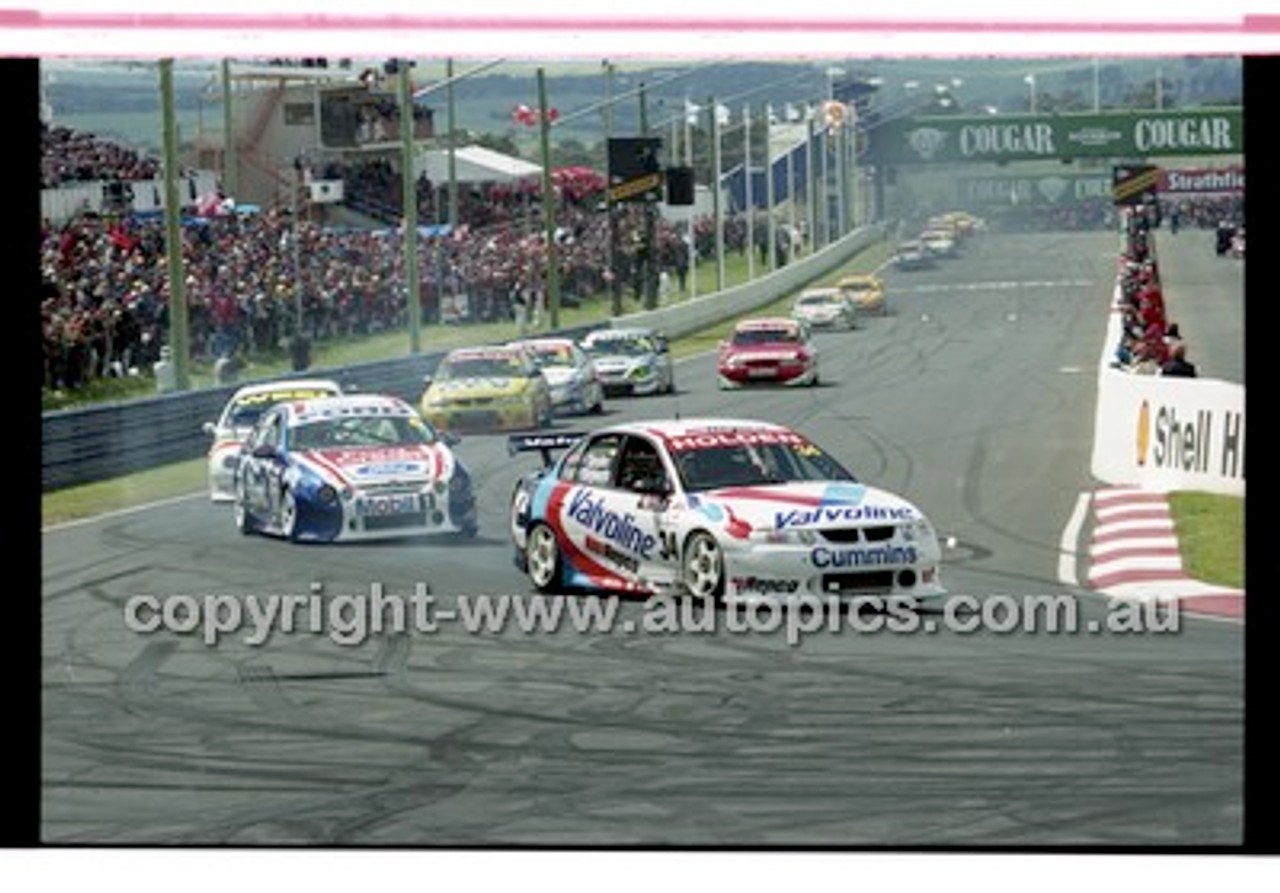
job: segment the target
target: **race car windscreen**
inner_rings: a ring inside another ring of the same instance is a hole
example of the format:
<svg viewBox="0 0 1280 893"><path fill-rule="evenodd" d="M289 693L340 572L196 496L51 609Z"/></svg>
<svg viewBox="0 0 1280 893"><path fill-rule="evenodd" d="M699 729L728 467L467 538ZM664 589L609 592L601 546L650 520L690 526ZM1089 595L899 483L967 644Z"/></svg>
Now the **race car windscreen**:
<svg viewBox="0 0 1280 893"><path fill-rule="evenodd" d="M555 346L541 346L534 348L532 353L534 362L540 368L563 367L571 367L575 366L575 359L572 351L568 346L559 345Z"/></svg>
<svg viewBox="0 0 1280 893"><path fill-rule="evenodd" d="M292 450L307 450L337 448L408 446L432 443L435 439L434 431L424 422L415 418L403 416L359 416L333 419L321 419L298 424L290 430L289 441Z"/></svg>
<svg viewBox="0 0 1280 893"><path fill-rule="evenodd" d="M735 332L732 339L733 344L739 346L745 346L770 343L799 343L800 339L798 333L793 330L779 328L777 329L752 329Z"/></svg>
<svg viewBox="0 0 1280 893"><path fill-rule="evenodd" d="M839 296L835 294L815 294L802 296L798 303L802 306L821 306L839 302Z"/></svg>
<svg viewBox="0 0 1280 893"><path fill-rule="evenodd" d="M837 481L852 482L856 480L851 473L812 443L787 443L715 446L674 452L673 457L684 488L688 493L727 487L764 485L811 481Z"/></svg>
<svg viewBox="0 0 1280 893"><path fill-rule="evenodd" d="M595 341L586 345L586 351L594 356L643 356L654 352L653 344L646 338L608 338Z"/></svg>
<svg viewBox="0 0 1280 893"><path fill-rule="evenodd" d="M294 390L265 392L247 395L239 399L228 409L224 426L235 428L248 428L254 426L261 415L271 406L289 400L306 400L331 396L335 393L330 390Z"/></svg>
<svg viewBox="0 0 1280 893"><path fill-rule="evenodd" d="M523 377L524 369L518 358L498 356L475 356L450 359L441 363L435 377L439 380L448 380L472 378L504 378Z"/></svg>

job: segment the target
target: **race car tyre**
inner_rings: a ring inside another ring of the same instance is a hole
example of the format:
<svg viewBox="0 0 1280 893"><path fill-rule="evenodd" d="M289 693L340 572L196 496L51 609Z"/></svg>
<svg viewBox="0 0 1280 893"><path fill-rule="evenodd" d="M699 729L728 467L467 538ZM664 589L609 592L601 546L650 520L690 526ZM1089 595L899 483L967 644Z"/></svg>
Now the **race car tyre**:
<svg viewBox="0 0 1280 893"><path fill-rule="evenodd" d="M233 505L233 516L236 527L245 536L255 534L257 529L252 517L246 506L246 499L242 483L237 488L237 493Z"/></svg>
<svg viewBox="0 0 1280 893"><path fill-rule="evenodd" d="M298 512L296 500L291 490L285 488L281 495L280 524L282 535L291 542L298 542Z"/></svg>
<svg viewBox="0 0 1280 893"><path fill-rule="evenodd" d="M704 531L696 531L686 540L682 563L682 581L689 594L698 597L719 599L723 596L725 585L723 556L719 545L713 536Z"/></svg>
<svg viewBox="0 0 1280 893"><path fill-rule="evenodd" d="M528 531L525 550L525 562L530 580L537 591L547 593L554 591L561 578L561 557L558 540L554 531L544 523L538 522Z"/></svg>

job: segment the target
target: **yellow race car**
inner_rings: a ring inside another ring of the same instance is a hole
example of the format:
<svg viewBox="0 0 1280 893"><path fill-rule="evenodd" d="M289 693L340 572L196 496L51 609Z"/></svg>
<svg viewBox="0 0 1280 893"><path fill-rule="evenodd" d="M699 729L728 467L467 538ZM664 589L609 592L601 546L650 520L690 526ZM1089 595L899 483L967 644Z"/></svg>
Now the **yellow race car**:
<svg viewBox="0 0 1280 893"><path fill-rule="evenodd" d="M856 274L845 276L838 280L837 285L858 307L860 312L887 315L887 309L884 284L879 277L869 274Z"/></svg>
<svg viewBox="0 0 1280 893"><path fill-rule="evenodd" d="M487 431L543 428L552 425L553 411L549 385L529 351L519 346L486 346L455 349L447 354L427 381L427 387L421 399L421 414L435 428L447 431Z"/></svg>

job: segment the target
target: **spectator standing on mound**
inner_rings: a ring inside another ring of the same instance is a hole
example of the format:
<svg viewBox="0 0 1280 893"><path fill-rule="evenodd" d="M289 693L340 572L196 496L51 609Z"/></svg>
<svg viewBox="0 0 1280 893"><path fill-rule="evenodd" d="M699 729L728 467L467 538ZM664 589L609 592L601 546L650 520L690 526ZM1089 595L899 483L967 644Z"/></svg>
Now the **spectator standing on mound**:
<svg viewBox="0 0 1280 893"><path fill-rule="evenodd" d="M1171 347L1169 359L1161 367L1160 372L1161 376L1197 378L1197 370L1195 365L1186 359L1186 345L1180 342Z"/></svg>

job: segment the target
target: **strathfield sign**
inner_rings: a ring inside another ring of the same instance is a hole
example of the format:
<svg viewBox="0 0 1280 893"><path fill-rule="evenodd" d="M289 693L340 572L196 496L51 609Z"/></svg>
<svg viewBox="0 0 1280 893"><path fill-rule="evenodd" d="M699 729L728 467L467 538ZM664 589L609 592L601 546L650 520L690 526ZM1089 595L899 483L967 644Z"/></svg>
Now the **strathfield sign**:
<svg viewBox="0 0 1280 893"><path fill-rule="evenodd" d="M995 162L1098 157L1145 157L1165 155L1242 154L1244 144L1242 108L1232 107L1168 111L1144 111L1026 116L931 116L887 122L870 131L872 156L881 163Z"/></svg>

